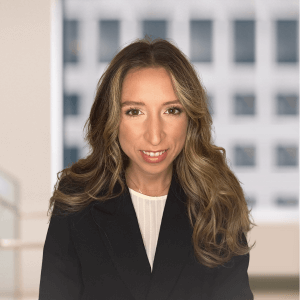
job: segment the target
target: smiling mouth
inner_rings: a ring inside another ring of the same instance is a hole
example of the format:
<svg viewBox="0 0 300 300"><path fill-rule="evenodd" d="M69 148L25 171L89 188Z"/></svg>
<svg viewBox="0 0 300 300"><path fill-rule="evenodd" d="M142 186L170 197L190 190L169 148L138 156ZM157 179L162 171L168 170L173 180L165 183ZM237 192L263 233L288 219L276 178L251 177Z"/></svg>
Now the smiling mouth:
<svg viewBox="0 0 300 300"><path fill-rule="evenodd" d="M154 158L152 159L157 158L162 156L168 151L166 150L162 150L164 151L156 152L153 153L149 152L141 151L143 155L145 155L149 157L150 158Z"/></svg>
<svg viewBox="0 0 300 300"><path fill-rule="evenodd" d="M146 150L141 150L139 151L149 152L158 153L159 152L166 151L169 149L164 149L156 151Z"/></svg>

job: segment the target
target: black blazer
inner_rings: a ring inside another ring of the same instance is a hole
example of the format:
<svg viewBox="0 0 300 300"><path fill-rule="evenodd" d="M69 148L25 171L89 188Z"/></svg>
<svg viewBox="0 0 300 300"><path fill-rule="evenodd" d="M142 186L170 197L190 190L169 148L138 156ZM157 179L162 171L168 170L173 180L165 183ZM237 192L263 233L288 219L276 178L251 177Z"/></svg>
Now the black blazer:
<svg viewBox="0 0 300 300"><path fill-rule="evenodd" d="M249 262L249 254L242 256L236 256L223 266L211 269L199 263L194 256L192 244L192 229L189 223L185 206L186 196L181 187L173 175L163 214L153 267L152 273L140 231L138 222L127 185L126 192L120 196L101 203L95 201L78 213L73 213L67 216L59 216L51 218L44 246L39 291L39 300L201 300L254 300L253 294L250 289L247 271ZM116 183L114 193L120 189L120 183ZM248 243L244 235L244 242Z"/></svg>

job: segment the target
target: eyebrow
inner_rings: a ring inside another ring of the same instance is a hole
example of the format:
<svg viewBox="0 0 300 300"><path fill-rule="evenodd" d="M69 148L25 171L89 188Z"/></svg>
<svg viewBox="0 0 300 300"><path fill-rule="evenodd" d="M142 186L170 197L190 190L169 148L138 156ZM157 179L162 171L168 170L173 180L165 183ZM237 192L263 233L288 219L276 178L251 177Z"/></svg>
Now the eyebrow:
<svg viewBox="0 0 300 300"><path fill-rule="evenodd" d="M136 105L145 106L145 103L143 102L128 101L124 101L126 102L121 103L121 107L126 106L132 105ZM163 107L164 105L177 104L181 104L179 100L173 100L175 101L171 101L165 102L163 103Z"/></svg>

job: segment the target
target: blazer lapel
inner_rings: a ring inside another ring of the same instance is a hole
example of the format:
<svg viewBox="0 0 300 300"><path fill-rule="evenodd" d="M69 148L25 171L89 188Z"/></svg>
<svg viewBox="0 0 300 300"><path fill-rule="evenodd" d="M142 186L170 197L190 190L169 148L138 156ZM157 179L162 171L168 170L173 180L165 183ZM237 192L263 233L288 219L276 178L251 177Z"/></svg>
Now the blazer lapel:
<svg viewBox="0 0 300 300"><path fill-rule="evenodd" d="M174 287L182 269L186 262L192 249L192 229L189 222L185 205L186 201L186 196L174 174L168 195L163 215L153 266L151 281L146 300L166 300Z"/></svg>
<svg viewBox="0 0 300 300"><path fill-rule="evenodd" d="M133 206L129 193L125 193L118 197L102 202L95 202L92 211L93 217L99 228L101 235L113 262L119 274L129 289L136 300L144 300L150 279L151 273L150 265L146 253Z"/></svg>
<svg viewBox="0 0 300 300"><path fill-rule="evenodd" d="M191 250L191 229L185 211L185 195L173 175L163 214L156 250L152 273L144 245L137 218L128 188L121 196L110 199L104 202L95 201L91 208L92 215L94 220L98 226L102 237L113 262L120 275L132 293L136 300L165 300L174 286L182 268ZM114 193L120 192L120 186L118 182L114 188Z"/></svg>

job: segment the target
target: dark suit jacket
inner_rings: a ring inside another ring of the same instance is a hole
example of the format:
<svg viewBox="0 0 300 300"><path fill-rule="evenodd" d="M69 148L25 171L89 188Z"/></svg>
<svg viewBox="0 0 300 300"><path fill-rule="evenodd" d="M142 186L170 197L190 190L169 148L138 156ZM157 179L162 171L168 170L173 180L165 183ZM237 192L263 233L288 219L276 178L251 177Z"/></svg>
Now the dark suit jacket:
<svg viewBox="0 0 300 300"><path fill-rule="evenodd" d="M121 196L100 203L95 201L78 213L73 213L67 216L51 217L44 247L38 300L169 300L250 300L254 299L251 291L247 272L249 261L249 254L242 256L236 256L223 266L211 269L199 263L194 256L192 244L192 229L189 223L185 206L186 196L181 187L173 175L163 214L152 273L143 242L134 208L128 188ZM120 189L120 183L116 183L114 193ZM244 241L248 243L244 235Z"/></svg>

